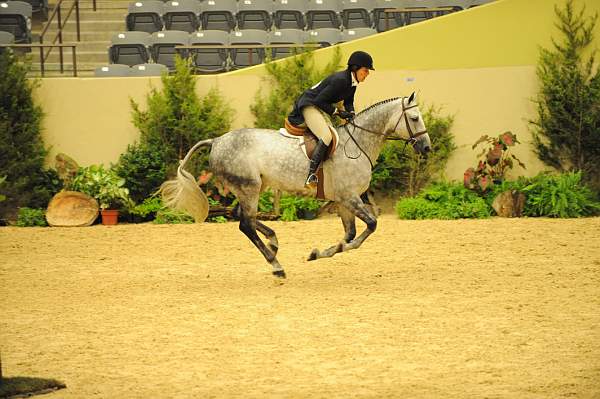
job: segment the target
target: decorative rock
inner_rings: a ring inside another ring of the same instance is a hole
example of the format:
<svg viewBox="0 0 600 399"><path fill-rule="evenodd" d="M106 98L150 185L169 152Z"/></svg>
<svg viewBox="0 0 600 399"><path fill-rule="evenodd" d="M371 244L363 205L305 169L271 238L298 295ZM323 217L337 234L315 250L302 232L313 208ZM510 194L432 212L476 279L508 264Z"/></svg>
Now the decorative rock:
<svg viewBox="0 0 600 399"><path fill-rule="evenodd" d="M498 195L494 200L492 204L493 209L495 210L498 216L503 217L521 217L522 215L526 199L524 194L516 190L506 191Z"/></svg>
<svg viewBox="0 0 600 399"><path fill-rule="evenodd" d="M63 153L58 153L55 158L55 166L59 177L65 186L69 184L73 179L77 173L79 166L76 161L67 155Z"/></svg>
<svg viewBox="0 0 600 399"><path fill-rule="evenodd" d="M84 193L71 191L62 191L55 195L50 202L46 214L46 218L49 225L55 227L76 227L89 226L98 218L99 208L97 201L93 198Z"/></svg>

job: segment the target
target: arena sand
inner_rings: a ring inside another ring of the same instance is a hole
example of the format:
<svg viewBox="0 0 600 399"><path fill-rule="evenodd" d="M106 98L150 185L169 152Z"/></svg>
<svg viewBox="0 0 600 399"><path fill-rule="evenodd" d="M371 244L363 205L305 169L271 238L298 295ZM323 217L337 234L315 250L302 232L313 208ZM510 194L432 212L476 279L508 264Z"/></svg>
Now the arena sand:
<svg viewBox="0 0 600 399"><path fill-rule="evenodd" d="M282 282L270 276L270 268L234 223L187 225L126 225L79 228L0 228L0 345L4 375L55 378L65 382L68 388L45 396L50 398L600 398L600 219L504 219L444 221L402 221L389 214L381 216L378 230L360 249L315 262L304 261L312 248L332 245L344 235L340 220L332 216L304 222L268 222L278 233L280 244L279 258L289 276Z"/></svg>

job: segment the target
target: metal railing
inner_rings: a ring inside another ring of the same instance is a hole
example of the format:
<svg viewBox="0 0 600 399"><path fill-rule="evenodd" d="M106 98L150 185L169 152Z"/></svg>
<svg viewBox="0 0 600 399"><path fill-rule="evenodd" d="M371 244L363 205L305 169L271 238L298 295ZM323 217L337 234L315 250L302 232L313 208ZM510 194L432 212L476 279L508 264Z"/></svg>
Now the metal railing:
<svg viewBox="0 0 600 399"><path fill-rule="evenodd" d="M70 47L72 52L73 74L74 77L77 77L77 71L76 50L77 44L0 44L0 48L21 48L28 49L39 48L41 64L40 63L42 78L45 73L45 69L43 59L44 54L43 50L46 48L60 48L61 52L63 48ZM64 73L62 62L61 64L61 73Z"/></svg>
<svg viewBox="0 0 600 399"><path fill-rule="evenodd" d="M38 47L40 48L40 60L42 75L43 78L45 69L44 65L50 54L54 48L59 48L60 71L64 74L64 60L63 47L73 47L73 64L74 76L77 76L76 65L76 54L75 45L63 45L63 30L73 11L75 9L77 39L78 43L81 39L80 19L79 6L79 0L74 0L67 12L63 23L62 9L62 5L65 0L58 0L58 1L53 11L50 15L40 35L40 46L34 45L30 45L31 48ZM56 16L58 32L50 44L44 44L44 38L55 17ZM48 48L47 52L42 51L44 48ZM56 43L58 39L58 44Z"/></svg>

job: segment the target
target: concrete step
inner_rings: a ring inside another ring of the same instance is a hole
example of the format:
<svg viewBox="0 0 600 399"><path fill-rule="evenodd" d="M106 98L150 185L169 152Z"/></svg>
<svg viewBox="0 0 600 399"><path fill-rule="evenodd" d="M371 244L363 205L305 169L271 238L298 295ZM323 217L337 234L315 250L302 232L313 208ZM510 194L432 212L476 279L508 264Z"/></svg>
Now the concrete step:
<svg viewBox="0 0 600 399"><path fill-rule="evenodd" d="M80 20L80 31L113 31L118 32L126 29L125 17L124 19L110 20ZM72 32L76 32L76 21L74 17L71 17L64 26L63 31ZM52 24L48 29L48 31L53 31L57 32L58 28L56 24Z"/></svg>
<svg viewBox="0 0 600 399"><path fill-rule="evenodd" d="M133 0L96 0L96 10L119 9L123 9L127 10L129 3L133 2ZM91 0L85 1L80 1L80 9L93 9L93 1Z"/></svg>
<svg viewBox="0 0 600 399"><path fill-rule="evenodd" d="M117 33L122 32L124 30L108 31L85 31L81 30L81 42L98 41L110 41L113 35ZM76 32L63 32L63 42L77 42L77 37ZM51 42L55 35L54 33L47 33L45 37L45 42Z"/></svg>
<svg viewBox="0 0 600 399"><path fill-rule="evenodd" d="M95 67L106 65L109 63L106 61L104 62L97 62L77 63L77 67L78 73L84 71L94 71ZM45 63L44 66L46 72L56 72L60 71L60 64L52 62L53 63ZM72 76L73 66L69 59L65 58L63 66L64 72ZM35 62L31 64L31 72L39 74L41 70L41 66L39 62Z"/></svg>
<svg viewBox="0 0 600 399"><path fill-rule="evenodd" d="M99 52L104 51L105 53L110 45L110 41L104 40L100 41L92 41L70 42L65 42L65 44L73 44L77 45L77 53L84 52Z"/></svg>
<svg viewBox="0 0 600 399"><path fill-rule="evenodd" d="M102 51L77 51L76 58L77 64L98 63L108 63L109 60L107 51L106 50ZM47 63L58 63L60 59L60 52L56 49L51 52L46 60ZM64 62L71 62L72 58L72 54L70 49L68 49L63 51L63 56ZM32 61L35 63L39 63L40 58L39 53L35 52L32 55Z"/></svg>
<svg viewBox="0 0 600 399"><path fill-rule="evenodd" d="M83 9L85 10L80 9L80 20L116 20L125 21L127 10L119 9L100 9L96 11Z"/></svg>

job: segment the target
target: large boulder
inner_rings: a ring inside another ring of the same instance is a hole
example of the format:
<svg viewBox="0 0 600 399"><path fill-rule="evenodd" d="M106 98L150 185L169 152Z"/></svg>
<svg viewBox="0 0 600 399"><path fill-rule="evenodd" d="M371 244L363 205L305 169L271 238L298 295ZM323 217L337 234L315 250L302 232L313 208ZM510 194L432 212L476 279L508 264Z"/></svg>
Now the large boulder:
<svg viewBox="0 0 600 399"><path fill-rule="evenodd" d="M98 218L99 208L97 201L88 195L80 192L70 191L62 191L55 195L50 202L47 209L46 216L47 221L50 226L59 227L76 227L89 226Z"/></svg>

